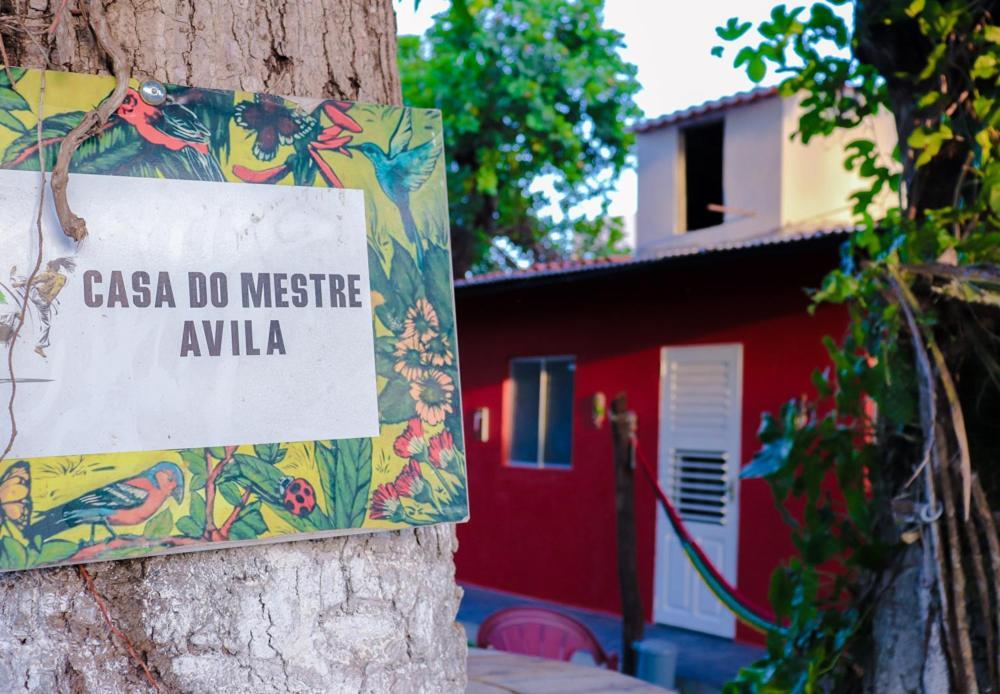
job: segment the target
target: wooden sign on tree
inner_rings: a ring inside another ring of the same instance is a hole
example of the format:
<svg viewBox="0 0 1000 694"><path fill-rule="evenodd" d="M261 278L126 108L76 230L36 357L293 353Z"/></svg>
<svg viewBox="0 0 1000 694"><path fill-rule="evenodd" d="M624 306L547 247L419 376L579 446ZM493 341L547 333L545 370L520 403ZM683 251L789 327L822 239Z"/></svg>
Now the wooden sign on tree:
<svg viewBox="0 0 1000 694"><path fill-rule="evenodd" d="M435 111L325 100L300 100L225 91L132 83L116 113L77 149L70 164L69 198L91 232L81 245L66 238L53 212L39 170L52 170L60 141L113 89L114 78L12 69L0 72L0 250L12 270L0 280L0 338L11 355L11 373L0 374L0 397L12 398L18 433L0 467L0 571L456 521L468 517L440 115Z"/></svg>

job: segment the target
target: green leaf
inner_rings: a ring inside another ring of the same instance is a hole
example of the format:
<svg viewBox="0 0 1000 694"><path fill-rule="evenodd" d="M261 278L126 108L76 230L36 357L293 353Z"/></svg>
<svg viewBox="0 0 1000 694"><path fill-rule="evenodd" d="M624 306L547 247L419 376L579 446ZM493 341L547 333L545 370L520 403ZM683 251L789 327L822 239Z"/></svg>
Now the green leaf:
<svg viewBox="0 0 1000 694"><path fill-rule="evenodd" d="M199 493L192 493L189 505L189 512L191 519L201 528L199 535L203 532L206 524L206 501Z"/></svg>
<svg viewBox="0 0 1000 694"><path fill-rule="evenodd" d="M977 56L971 72L971 77L979 79L989 79L994 77L997 72L997 66L998 60L996 55L987 53Z"/></svg>
<svg viewBox="0 0 1000 694"><path fill-rule="evenodd" d="M749 77L753 82L758 83L763 80L766 75L767 70L766 65L763 59L759 57L755 57L748 62L747 67L747 73Z"/></svg>
<svg viewBox="0 0 1000 694"><path fill-rule="evenodd" d="M281 482L285 475L277 468L258 457L244 454L236 454L231 465L235 465L240 477L248 482L255 493L275 503L280 503L280 490Z"/></svg>
<svg viewBox="0 0 1000 694"><path fill-rule="evenodd" d="M204 457L204 449L184 449L178 452L181 458L191 475L190 489L195 490L202 489L205 485L207 477L207 463Z"/></svg>
<svg viewBox="0 0 1000 694"><path fill-rule="evenodd" d="M41 549L34 558L34 565L51 564L64 561L74 555L79 548L77 543L64 540L47 540L42 545Z"/></svg>
<svg viewBox="0 0 1000 694"><path fill-rule="evenodd" d="M905 14L911 17L915 17L921 13L924 9L926 4L926 0L912 0L905 10Z"/></svg>
<svg viewBox="0 0 1000 694"><path fill-rule="evenodd" d="M416 416L416 404L410 393L410 387L408 382L398 374L393 374L378 395L380 417L383 423L397 423L406 421Z"/></svg>
<svg viewBox="0 0 1000 694"><path fill-rule="evenodd" d="M333 516L333 509L335 502L336 457L333 450L317 440L314 454L320 478L321 486L327 509L327 515Z"/></svg>
<svg viewBox="0 0 1000 694"><path fill-rule="evenodd" d="M202 537L204 533L204 524L199 524L190 516L183 516L177 522L177 530L189 538L198 539Z"/></svg>
<svg viewBox="0 0 1000 694"><path fill-rule="evenodd" d="M286 451L282 448L280 443L273 443L269 444L260 444L254 446L255 455L268 464L275 465L285 458Z"/></svg>
<svg viewBox="0 0 1000 694"><path fill-rule="evenodd" d="M0 85L0 111L30 111L31 107L23 97L15 90L4 85ZM6 83L6 74L2 78Z"/></svg>
<svg viewBox="0 0 1000 694"><path fill-rule="evenodd" d="M0 542L0 568L7 570L15 570L28 568L28 557L26 548L12 537L8 535L4 537Z"/></svg>
<svg viewBox="0 0 1000 694"><path fill-rule="evenodd" d="M396 361L395 352L396 339L395 336L378 336L375 340L375 357L376 373L387 378L393 378L395 373L394 369Z"/></svg>
<svg viewBox="0 0 1000 694"><path fill-rule="evenodd" d="M11 82L8 78L8 74L13 77L15 83L21 79L26 71L25 68L11 66L1 69L0 70L0 88L8 88L13 86ZM1 63L0 67L3 67Z"/></svg>
<svg viewBox="0 0 1000 694"><path fill-rule="evenodd" d="M367 507L372 468L372 443L369 438L340 440L333 443L333 452L335 457L334 468L334 512L333 519L337 528L360 527L363 523Z"/></svg>
<svg viewBox="0 0 1000 694"><path fill-rule="evenodd" d="M8 128L17 132L24 133L28 131L27 127L22 124L15 116L8 111L4 110L0 110L0 125Z"/></svg>
<svg viewBox="0 0 1000 694"><path fill-rule="evenodd" d="M151 539L161 539L170 535L173 529L173 517L170 509L164 509L147 522L144 528L143 533L144 537Z"/></svg>
<svg viewBox="0 0 1000 694"><path fill-rule="evenodd" d="M268 530L267 525L260 511L260 502L255 502L244 509L233 524L229 533L229 539L234 540L248 540L257 538Z"/></svg>
<svg viewBox="0 0 1000 694"><path fill-rule="evenodd" d="M749 22L740 22L737 17L730 17L727 21L725 25L716 28L716 34L722 39L728 41L733 41L743 36L753 25Z"/></svg>

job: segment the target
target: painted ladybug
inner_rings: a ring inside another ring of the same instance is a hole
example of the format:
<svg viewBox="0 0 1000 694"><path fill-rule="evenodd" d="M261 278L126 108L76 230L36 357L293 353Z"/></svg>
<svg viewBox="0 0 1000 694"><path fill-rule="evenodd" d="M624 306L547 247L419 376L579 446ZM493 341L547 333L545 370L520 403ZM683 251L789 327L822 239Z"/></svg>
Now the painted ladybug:
<svg viewBox="0 0 1000 694"><path fill-rule="evenodd" d="M305 516L312 512L316 505L316 497L313 487L307 480L300 478L284 478L281 483L281 488L283 495L283 504L286 509L293 514L300 517Z"/></svg>

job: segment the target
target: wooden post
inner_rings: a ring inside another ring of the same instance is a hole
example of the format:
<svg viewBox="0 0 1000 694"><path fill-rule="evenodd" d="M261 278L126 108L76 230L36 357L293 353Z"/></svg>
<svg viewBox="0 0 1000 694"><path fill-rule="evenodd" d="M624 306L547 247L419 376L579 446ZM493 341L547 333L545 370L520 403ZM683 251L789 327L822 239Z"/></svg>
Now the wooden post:
<svg viewBox="0 0 1000 694"><path fill-rule="evenodd" d="M625 393L619 393L614 399L611 406L611 429L613 441L615 472L615 499L617 530L617 558L623 619L622 672L629 675L636 675L637 659L633 644L643 638L644 628L644 616L638 582L637 565L637 548L634 494L634 463L633 436L636 424L636 413L627 411L627 399Z"/></svg>

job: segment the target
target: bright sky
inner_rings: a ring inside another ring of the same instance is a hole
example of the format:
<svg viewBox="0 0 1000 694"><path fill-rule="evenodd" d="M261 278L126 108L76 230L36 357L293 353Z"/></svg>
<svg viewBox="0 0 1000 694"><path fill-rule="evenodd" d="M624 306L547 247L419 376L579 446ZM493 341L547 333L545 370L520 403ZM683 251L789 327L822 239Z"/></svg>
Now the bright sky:
<svg viewBox="0 0 1000 694"><path fill-rule="evenodd" d="M711 48L720 42L714 30L733 15L754 23L767 17L777 0L706 0L682 3L675 0L605 0L605 24L622 32L626 43L625 58L638 66L638 78L642 88L637 97L638 104L649 118L754 87L745 75L731 66L731 52L721 59L710 55ZM422 34L431 24L433 15L448 7L448 0L421 0L418 12L413 9L414 0L397 0L396 7L399 34ZM628 171L620 178L611 208L612 215L633 215L636 208L636 177L634 171ZM769 75L770 83L774 83L774 75Z"/></svg>

